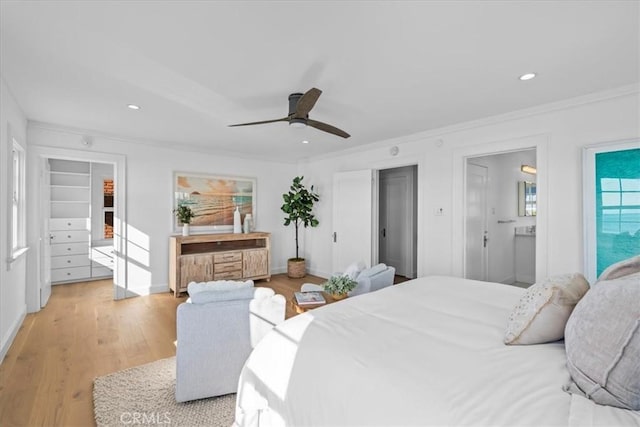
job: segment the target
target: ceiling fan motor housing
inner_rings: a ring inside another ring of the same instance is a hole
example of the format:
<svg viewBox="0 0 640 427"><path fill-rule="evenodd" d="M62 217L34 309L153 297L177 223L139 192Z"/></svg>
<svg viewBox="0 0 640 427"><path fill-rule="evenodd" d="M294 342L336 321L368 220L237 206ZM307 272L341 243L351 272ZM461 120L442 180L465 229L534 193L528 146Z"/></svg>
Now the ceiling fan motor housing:
<svg viewBox="0 0 640 427"><path fill-rule="evenodd" d="M290 94L288 98L289 102L289 113L288 113L290 117L293 117L296 111L298 102L299 100L303 95L303 93L292 93L294 94ZM308 114L307 117L308 119Z"/></svg>

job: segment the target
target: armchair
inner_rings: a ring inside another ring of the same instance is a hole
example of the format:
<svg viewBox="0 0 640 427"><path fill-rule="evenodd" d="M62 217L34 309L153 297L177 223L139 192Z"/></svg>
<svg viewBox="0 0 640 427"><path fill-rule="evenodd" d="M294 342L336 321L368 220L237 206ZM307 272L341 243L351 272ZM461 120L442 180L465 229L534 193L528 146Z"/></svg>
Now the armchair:
<svg viewBox="0 0 640 427"><path fill-rule="evenodd" d="M286 302L283 296L275 293L271 288L253 287L253 283L244 282L246 286L238 286L234 289L228 288L214 289L210 288L197 292L190 293L191 298L178 306L177 311L176 387L175 391L176 401L181 402L236 392L240 372L252 349L269 330L284 320Z"/></svg>
<svg viewBox="0 0 640 427"><path fill-rule="evenodd" d="M334 273L334 275L348 275L352 278L357 281L357 285L352 291L347 294L350 296L354 296L374 291L393 285L395 273L395 267L385 265L384 262L369 268L365 268L363 263L355 263L347 268L344 273ZM301 291L321 291L323 285L307 284L302 284Z"/></svg>

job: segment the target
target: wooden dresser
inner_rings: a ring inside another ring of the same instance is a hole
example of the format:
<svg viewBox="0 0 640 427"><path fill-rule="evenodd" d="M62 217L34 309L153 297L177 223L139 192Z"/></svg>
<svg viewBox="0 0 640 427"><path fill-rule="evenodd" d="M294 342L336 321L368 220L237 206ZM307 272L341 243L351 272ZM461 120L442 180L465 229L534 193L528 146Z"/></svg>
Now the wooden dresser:
<svg viewBox="0 0 640 427"><path fill-rule="evenodd" d="M270 280L270 233L260 232L241 234L206 234L187 236L170 236L169 277L169 286L176 297L182 292L186 292L188 283L192 281L199 282L215 280L237 280L260 279Z"/></svg>

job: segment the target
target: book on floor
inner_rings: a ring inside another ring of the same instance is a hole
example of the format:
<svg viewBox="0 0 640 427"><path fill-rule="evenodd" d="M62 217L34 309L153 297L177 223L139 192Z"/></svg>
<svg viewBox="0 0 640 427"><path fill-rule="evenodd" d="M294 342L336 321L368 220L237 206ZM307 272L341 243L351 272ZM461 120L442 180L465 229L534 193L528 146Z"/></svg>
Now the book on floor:
<svg viewBox="0 0 640 427"><path fill-rule="evenodd" d="M324 297L320 291L309 291L307 292L295 292L295 299L297 304L301 306L306 305L317 305L327 303Z"/></svg>

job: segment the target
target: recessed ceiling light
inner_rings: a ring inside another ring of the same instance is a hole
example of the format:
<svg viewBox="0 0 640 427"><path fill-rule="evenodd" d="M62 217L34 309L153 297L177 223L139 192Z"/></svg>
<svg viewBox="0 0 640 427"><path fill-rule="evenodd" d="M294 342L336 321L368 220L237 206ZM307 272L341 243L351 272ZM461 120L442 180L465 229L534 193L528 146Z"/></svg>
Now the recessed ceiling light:
<svg viewBox="0 0 640 427"><path fill-rule="evenodd" d="M129 104L126 106L130 109L135 110L140 110L141 108L140 106L133 104Z"/></svg>
<svg viewBox="0 0 640 427"><path fill-rule="evenodd" d="M536 77L536 73L527 73L522 75L518 78L522 81L530 80Z"/></svg>
<svg viewBox="0 0 640 427"><path fill-rule="evenodd" d="M307 144L310 142L307 140L303 140L302 142L303 144Z"/></svg>

